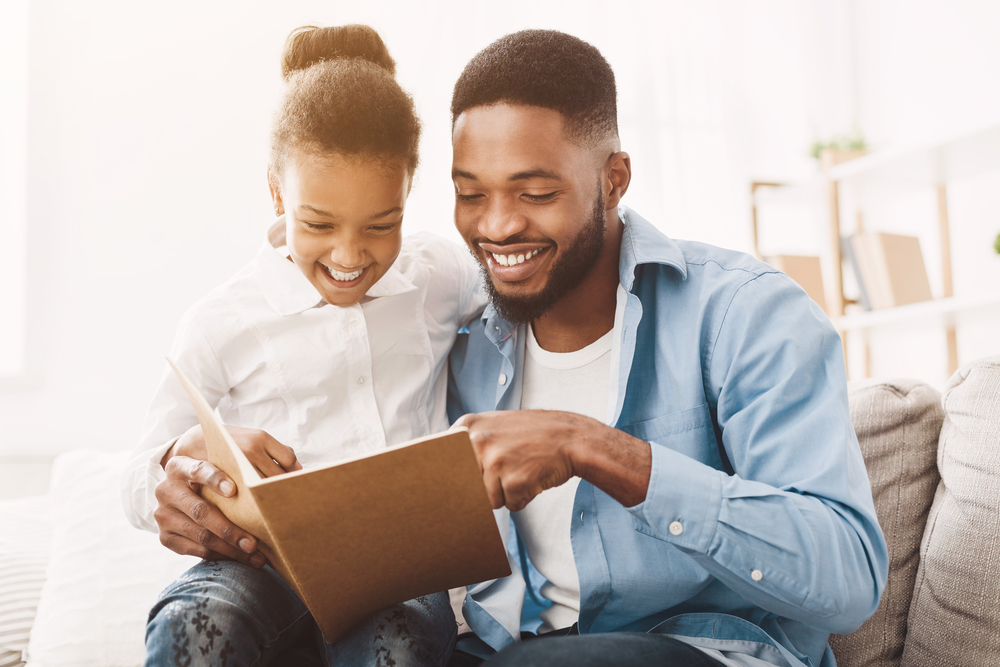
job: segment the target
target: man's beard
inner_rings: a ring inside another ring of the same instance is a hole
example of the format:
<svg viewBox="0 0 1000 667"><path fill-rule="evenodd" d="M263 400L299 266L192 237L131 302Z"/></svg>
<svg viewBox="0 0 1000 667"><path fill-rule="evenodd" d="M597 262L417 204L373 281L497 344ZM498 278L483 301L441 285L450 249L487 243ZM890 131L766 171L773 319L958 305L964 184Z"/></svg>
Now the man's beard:
<svg viewBox="0 0 1000 667"><path fill-rule="evenodd" d="M605 197L599 187L590 219L569 247L550 269L547 282L538 293L528 295L504 294L498 291L486 266L481 261L481 270L490 300L500 316L511 323L527 323L540 317L547 312L569 292L579 285L593 267L605 244Z"/></svg>

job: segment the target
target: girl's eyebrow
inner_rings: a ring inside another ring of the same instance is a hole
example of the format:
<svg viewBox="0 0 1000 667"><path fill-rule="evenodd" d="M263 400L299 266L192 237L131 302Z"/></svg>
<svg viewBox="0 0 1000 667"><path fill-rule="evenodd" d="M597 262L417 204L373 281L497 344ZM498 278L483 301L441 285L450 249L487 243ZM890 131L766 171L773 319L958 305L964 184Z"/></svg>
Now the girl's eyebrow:
<svg viewBox="0 0 1000 667"><path fill-rule="evenodd" d="M327 212L307 204L301 204L299 207L300 210L308 211L320 216L331 219L337 219L341 216ZM402 209L399 205L378 213L369 216L369 220L375 220L387 217L398 212L402 212Z"/></svg>
<svg viewBox="0 0 1000 667"><path fill-rule="evenodd" d="M335 214L324 211L307 204L301 204L299 207L300 210L308 211L320 216L328 218L335 219L339 217Z"/></svg>

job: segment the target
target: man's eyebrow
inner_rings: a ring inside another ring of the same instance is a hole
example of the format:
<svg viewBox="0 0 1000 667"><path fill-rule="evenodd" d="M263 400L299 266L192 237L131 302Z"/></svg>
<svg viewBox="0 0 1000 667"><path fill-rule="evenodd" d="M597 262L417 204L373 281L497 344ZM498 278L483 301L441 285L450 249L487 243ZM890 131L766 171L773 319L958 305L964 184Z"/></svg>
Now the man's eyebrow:
<svg viewBox="0 0 1000 667"><path fill-rule="evenodd" d="M508 178L509 182L534 179L562 180L561 176L555 172L547 169L539 168L515 173Z"/></svg>
<svg viewBox="0 0 1000 667"><path fill-rule="evenodd" d="M518 172L509 176L507 180L511 182L534 179L563 180L561 176L557 173L547 169L539 168ZM480 180L472 173L457 169L453 169L452 174L452 178L463 178L474 181Z"/></svg>

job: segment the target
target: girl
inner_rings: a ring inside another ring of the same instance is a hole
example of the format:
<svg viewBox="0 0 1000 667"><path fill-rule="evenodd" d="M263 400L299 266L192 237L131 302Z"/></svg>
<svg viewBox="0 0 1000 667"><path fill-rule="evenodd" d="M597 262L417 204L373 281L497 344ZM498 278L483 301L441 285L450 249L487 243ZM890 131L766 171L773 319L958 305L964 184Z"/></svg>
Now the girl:
<svg viewBox="0 0 1000 667"><path fill-rule="evenodd" d="M420 128L412 100L394 80L394 63L377 33L364 25L327 28L301 27L289 36L281 63L287 89L273 124L268 180L277 217L254 261L187 311L170 354L220 414L251 461L264 476L326 463L447 429L445 360L458 331L486 305L476 266L465 250L429 236L401 237L401 223L415 167ZM177 379L167 370L147 414L143 438L123 476L123 503L133 525L160 533L161 542L174 551L206 558L168 588L152 611L147 628L147 664L324 664L440 665L447 662L455 641L455 622L445 593L419 598L372 615L334 645L324 644L304 605L257 551L256 538L235 526L196 494L204 483L229 496L233 485L208 463L195 414Z"/></svg>

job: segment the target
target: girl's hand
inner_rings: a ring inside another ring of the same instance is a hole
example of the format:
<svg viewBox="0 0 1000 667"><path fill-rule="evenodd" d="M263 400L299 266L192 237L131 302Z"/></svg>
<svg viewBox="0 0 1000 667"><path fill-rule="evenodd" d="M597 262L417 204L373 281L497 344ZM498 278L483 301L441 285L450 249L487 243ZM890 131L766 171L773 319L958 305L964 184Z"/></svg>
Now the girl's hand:
<svg viewBox="0 0 1000 667"><path fill-rule="evenodd" d="M296 457L293 449L282 444L262 430L229 426L225 426L234 441L262 477L270 477L303 468ZM172 456L185 456L202 461L207 460L207 449L200 424L188 430L165 455L161 462L164 468Z"/></svg>
<svg viewBox="0 0 1000 667"><path fill-rule="evenodd" d="M191 429L180 438L161 460L167 477L154 489L158 504L154 517L160 530L160 541L166 547L182 555L192 555L210 560L233 559L257 568L263 567L268 561L259 551L256 538L229 521L223 513L199 495L203 485L207 485L220 495L231 497L236 493L236 487L228 476L205 459L207 451L200 426ZM264 477L302 468L291 449L282 445L262 431L227 426L234 440Z"/></svg>

